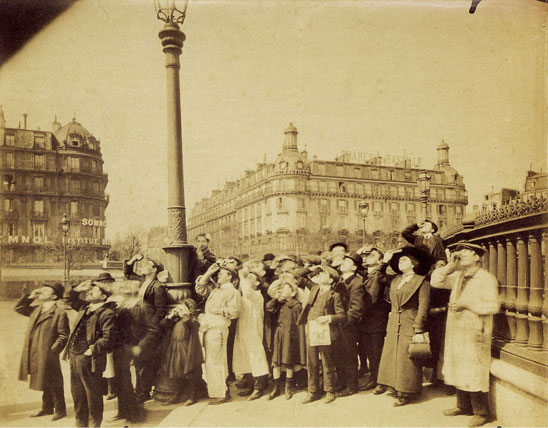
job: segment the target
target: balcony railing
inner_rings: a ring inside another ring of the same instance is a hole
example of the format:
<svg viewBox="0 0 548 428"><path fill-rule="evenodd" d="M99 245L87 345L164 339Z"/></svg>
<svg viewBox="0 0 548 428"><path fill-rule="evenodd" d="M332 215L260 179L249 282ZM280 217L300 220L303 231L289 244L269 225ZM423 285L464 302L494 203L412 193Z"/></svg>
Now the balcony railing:
<svg viewBox="0 0 548 428"><path fill-rule="evenodd" d="M544 198L527 201L517 200L500 208L496 208L483 212L473 221L464 221L462 226L447 230L444 235L446 245L454 244L461 240L467 240L483 246L486 250L482 260L482 267L497 277L499 284L499 301L502 309L495 317L494 333L494 347L546 367L548 362L548 201Z"/></svg>

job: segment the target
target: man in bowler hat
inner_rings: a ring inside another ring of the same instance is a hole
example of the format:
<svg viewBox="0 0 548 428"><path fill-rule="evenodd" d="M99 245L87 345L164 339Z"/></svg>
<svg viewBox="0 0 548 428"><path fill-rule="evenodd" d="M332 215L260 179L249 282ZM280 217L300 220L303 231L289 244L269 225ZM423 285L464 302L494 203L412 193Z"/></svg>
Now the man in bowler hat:
<svg viewBox="0 0 548 428"><path fill-rule="evenodd" d="M40 410L30 415L30 417L36 417L54 414L52 422L67 416L63 385L63 377L60 365L59 354L65 346L69 333L69 322L65 311L62 307L57 305L57 301L62 298L64 289L60 283L54 284L45 284L20 298L16 304L15 310L19 313L30 318L27 332L24 341L24 345L20 365L19 380L26 381L30 374L30 389L42 391L42 406Z"/></svg>

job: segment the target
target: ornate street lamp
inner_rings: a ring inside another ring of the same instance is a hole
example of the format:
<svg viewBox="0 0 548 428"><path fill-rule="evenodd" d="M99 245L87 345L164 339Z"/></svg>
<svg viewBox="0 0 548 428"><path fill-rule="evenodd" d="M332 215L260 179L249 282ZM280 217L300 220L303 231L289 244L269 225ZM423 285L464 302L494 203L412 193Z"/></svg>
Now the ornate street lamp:
<svg viewBox="0 0 548 428"><path fill-rule="evenodd" d="M180 64L179 59L185 39L185 34L179 30L179 24L183 24L186 14L188 0L155 0L157 18L165 23L164 27L159 33L166 59L165 63L167 78L167 143L168 203L167 246L163 248L167 255L166 266L175 283L189 285L189 258L192 247L187 241L187 234L184 193L183 159L181 117L180 89L179 78Z"/></svg>
<svg viewBox="0 0 548 428"><path fill-rule="evenodd" d="M63 244L64 266L64 284L66 288L68 286L69 274L69 269L67 255L67 241L68 235L70 228L70 221L65 213L60 221L61 229L63 233Z"/></svg>
<svg viewBox="0 0 548 428"><path fill-rule="evenodd" d="M428 202L430 191L430 186L431 178L428 174L426 169L423 169L419 174L417 182L419 187L421 207L422 211L422 219L420 220L425 220L427 217L427 212Z"/></svg>
<svg viewBox="0 0 548 428"><path fill-rule="evenodd" d="M182 140L180 85L179 81L180 63L179 59L186 36L179 28L179 24L183 24L185 18L188 1L164 0L155 0L157 18L165 23L164 27L159 33L165 56L165 62L167 81L167 146L168 200L167 245L163 248L166 254L165 264L173 282L166 284L170 295L178 304L183 298L192 296L192 287L189 281L190 277L189 266L190 253L193 248L187 241L187 234L184 193L183 159ZM166 401L177 392L179 385L172 379L162 374L157 380L153 399L160 401Z"/></svg>
<svg viewBox="0 0 548 428"><path fill-rule="evenodd" d="M362 200L358 203L358 207L360 211L360 213L363 219L363 236L362 234L363 245L365 245L366 231L366 220L368 215L369 209L369 204L366 200Z"/></svg>

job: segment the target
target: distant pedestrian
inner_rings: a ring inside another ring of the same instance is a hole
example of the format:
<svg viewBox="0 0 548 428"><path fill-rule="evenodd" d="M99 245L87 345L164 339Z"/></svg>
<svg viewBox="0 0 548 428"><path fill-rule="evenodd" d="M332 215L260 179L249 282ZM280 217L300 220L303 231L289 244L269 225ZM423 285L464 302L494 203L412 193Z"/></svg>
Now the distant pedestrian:
<svg viewBox="0 0 548 428"><path fill-rule="evenodd" d="M493 315L499 311L497 280L492 274L481 268L481 258L485 251L481 246L468 242L462 242L456 245L456 250L448 264L433 271L431 281L433 287L451 290L445 340L444 360L442 372L446 384L456 386L457 407L444 411L445 416L465 415L474 415L469 422L470 427L480 427L491 420L488 403L489 377L491 358L491 346L493 323Z"/></svg>
<svg viewBox="0 0 548 428"><path fill-rule="evenodd" d="M60 365L59 355L67 343L69 332L69 323L67 315L64 309L57 305L57 301L62 298L64 289L60 283L54 284L45 284L20 298L15 307L16 311L25 316L30 317L28 329L25 337L19 372L19 379L25 381L30 377L29 387L34 390L43 391L41 409L29 416L36 417L55 414L51 420L55 421L66 416L66 409L63 384L63 377Z"/></svg>

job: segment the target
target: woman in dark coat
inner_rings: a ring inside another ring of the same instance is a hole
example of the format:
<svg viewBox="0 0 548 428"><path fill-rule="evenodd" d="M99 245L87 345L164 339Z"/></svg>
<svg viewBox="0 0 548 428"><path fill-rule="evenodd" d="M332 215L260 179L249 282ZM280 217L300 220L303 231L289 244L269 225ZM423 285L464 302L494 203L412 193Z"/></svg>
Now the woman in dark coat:
<svg viewBox="0 0 548 428"><path fill-rule="evenodd" d="M428 272L430 265L430 258L427 252L415 247L405 247L391 257L390 266L398 275L391 281L390 290L391 310L378 375L378 386L375 390L375 394L381 394L389 387L393 390L398 399L393 405L402 406L408 403L412 395L420 393L422 384L422 361L414 360L409 357L408 352L409 345L414 335L425 332L425 325L429 307L430 285L423 275Z"/></svg>
<svg viewBox="0 0 548 428"><path fill-rule="evenodd" d="M302 306L296 298L297 292L297 286L295 281L286 277L280 281L275 281L269 288L268 292L273 298L267 303L266 311L272 314L275 321L276 328L274 333L272 362L275 387L267 399L272 400L281 393L281 370L286 370L286 380L285 391L286 399L291 399L295 391L294 372L300 370L306 363L306 350L305 331L303 325L297 325L297 320L302 310Z"/></svg>
<svg viewBox="0 0 548 428"><path fill-rule="evenodd" d="M164 349L160 366L160 374L176 381L179 385L179 391L163 405L173 404L179 401L182 388L187 387L191 394L184 404L186 406L194 404L196 400L197 383L202 375L202 364L204 360L198 332L199 324L196 318L196 303L191 298L185 298L181 304L176 307L162 320L161 325L165 332Z"/></svg>

